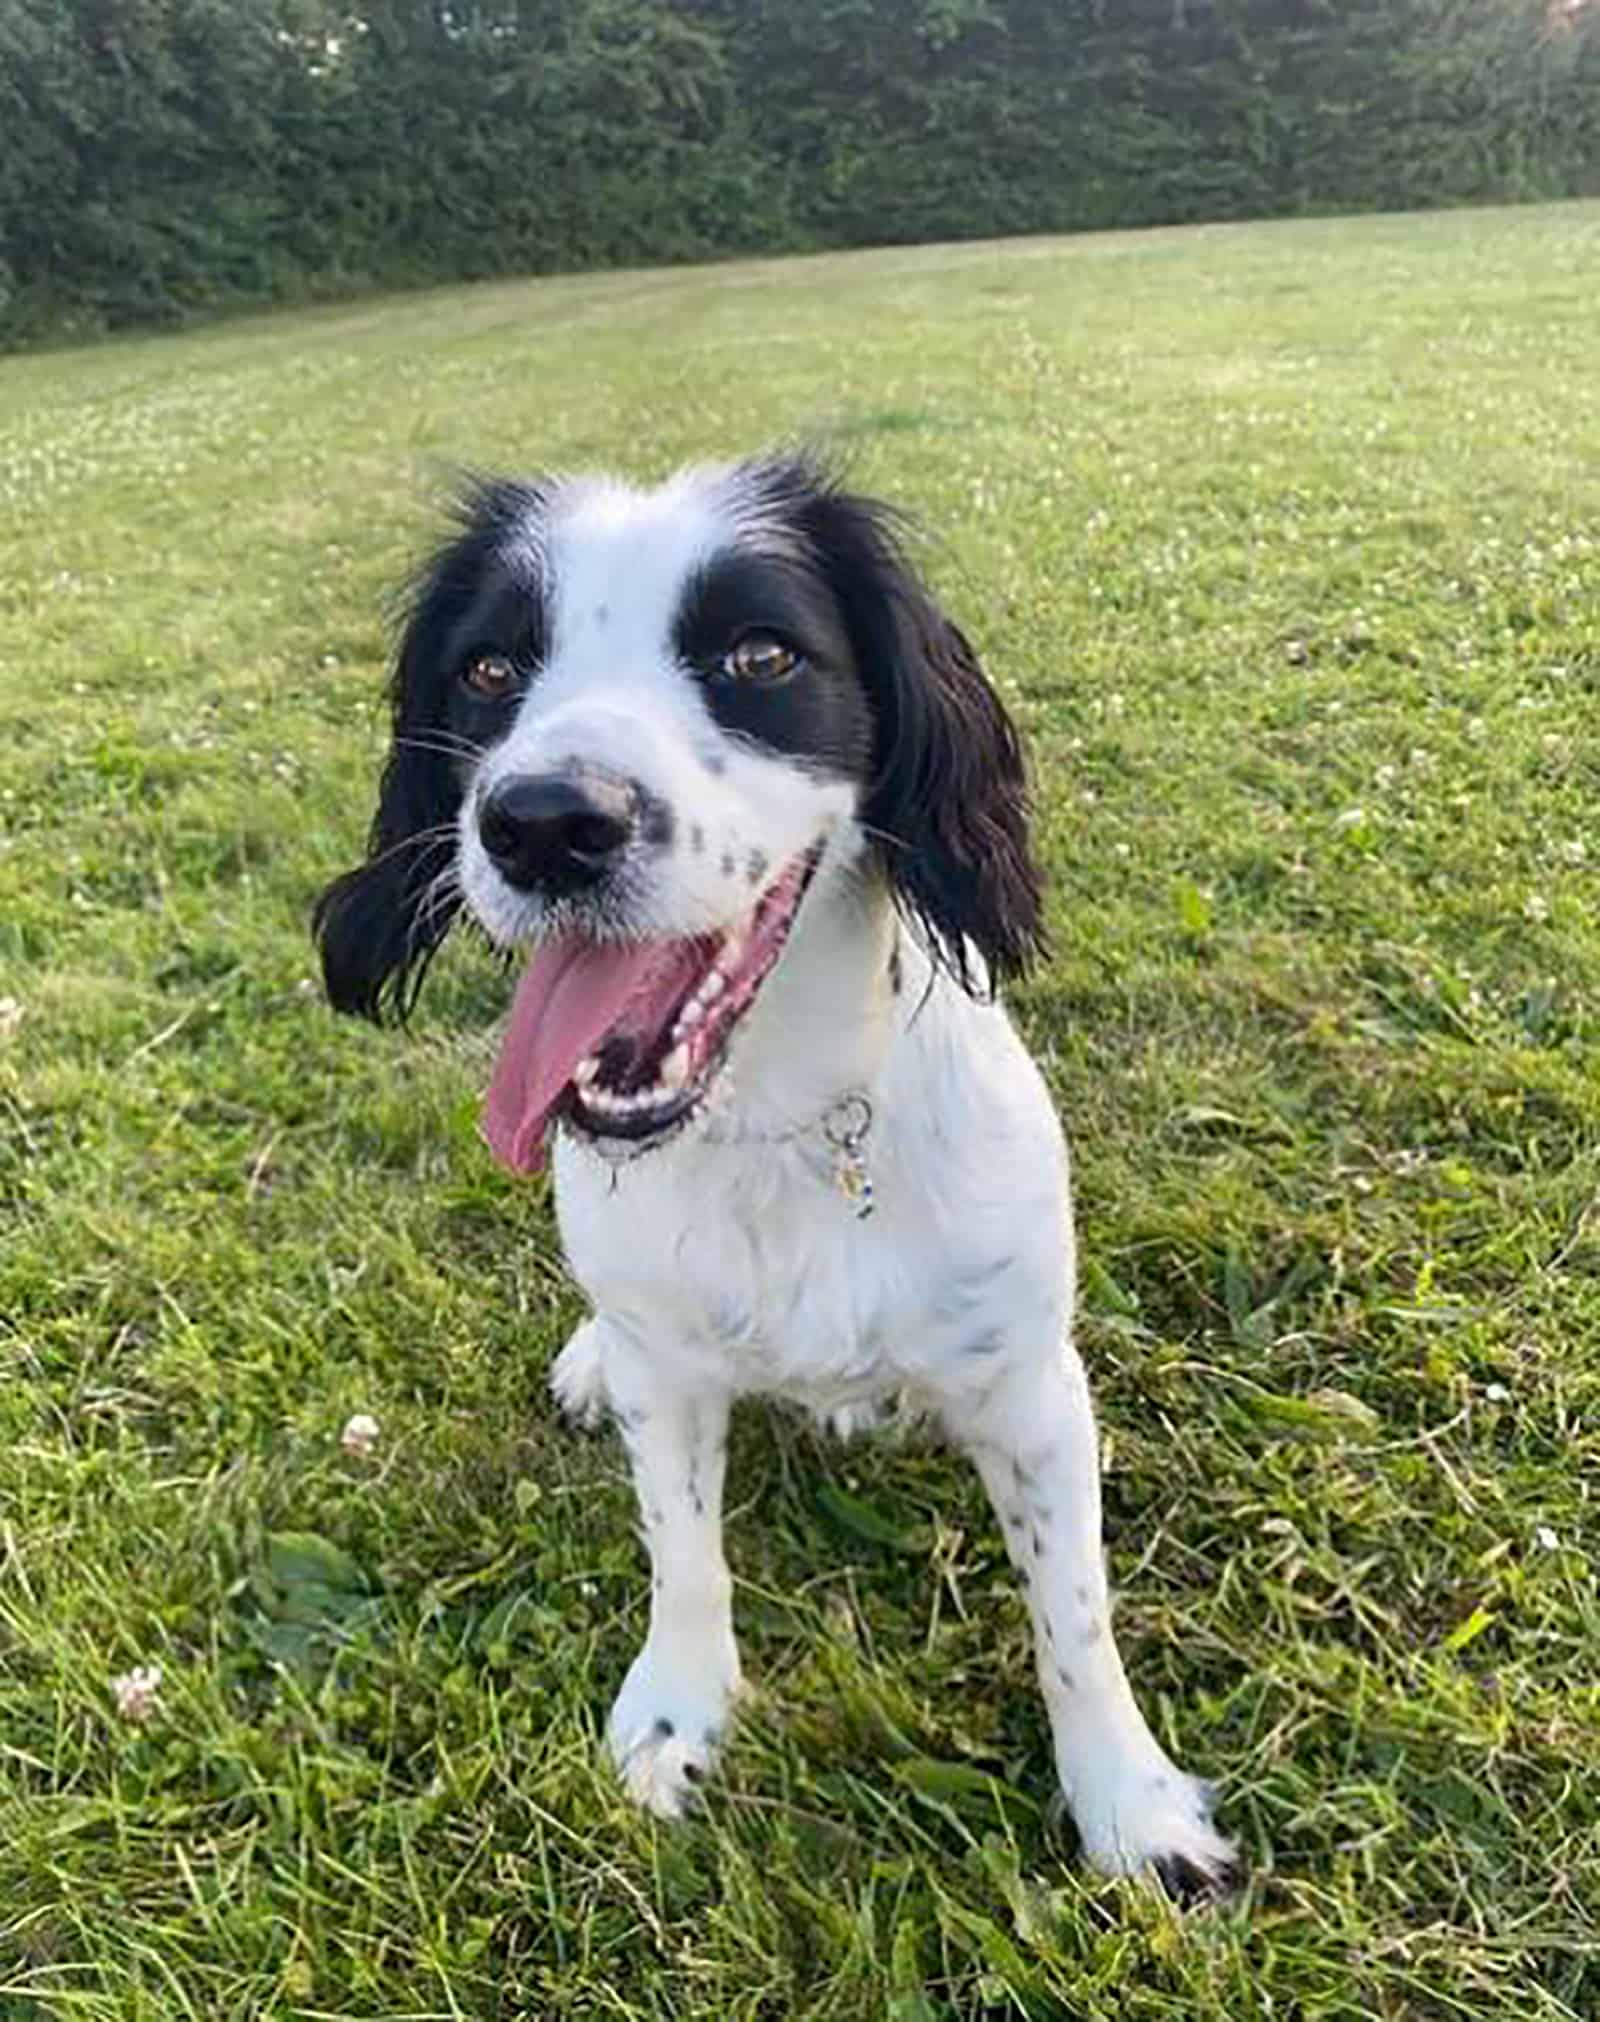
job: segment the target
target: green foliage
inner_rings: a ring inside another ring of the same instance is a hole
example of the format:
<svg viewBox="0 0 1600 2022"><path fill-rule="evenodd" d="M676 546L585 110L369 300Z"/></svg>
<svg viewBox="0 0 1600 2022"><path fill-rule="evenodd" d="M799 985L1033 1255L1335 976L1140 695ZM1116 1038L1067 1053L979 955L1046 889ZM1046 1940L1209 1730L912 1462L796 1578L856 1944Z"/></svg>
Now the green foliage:
<svg viewBox="0 0 1600 2022"><path fill-rule="evenodd" d="M833 0L377 0L356 10L341 0L0 0L0 341L180 318L211 306L489 274L658 263L729 253L1574 194L1600 189L1600 9L1582 8L1556 30L1547 0Z"/></svg>

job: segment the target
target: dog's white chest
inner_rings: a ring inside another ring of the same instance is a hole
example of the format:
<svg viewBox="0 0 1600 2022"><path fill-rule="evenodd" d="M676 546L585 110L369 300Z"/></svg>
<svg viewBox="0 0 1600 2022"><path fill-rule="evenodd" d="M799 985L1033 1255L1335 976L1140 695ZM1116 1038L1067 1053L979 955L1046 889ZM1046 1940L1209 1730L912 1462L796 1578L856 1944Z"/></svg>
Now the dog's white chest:
<svg viewBox="0 0 1600 2022"><path fill-rule="evenodd" d="M820 1139L817 1145L763 1147L759 1157L727 1155L624 1168L598 1188L591 1173L561 1169L559 1200L563 1235L571 1268L599 1308L700 1360L716 1360L736 1390L794 1394L878 1389L894 1381L893 1341L915 1332L917 1316L901 1245L900 1217L890 1206L863 1220L839 1181L836 1157Z"/></svg>
<svg viewBox="0 0 1600 2022"><path fill-rule="evenodd" d="M910 1087L880 1089L879 1117L858 1155L873 1188L873 1212L862 1217L853 1160L822 1128L781 1142L689 1142L610 1170L575 1145L557 1153L558 1205L569 1263L597 1309L651 1341L653 1353L680 1357L739 1391L786 1395L824 1409L918 1382L921 1372L967 1358L980 1365L988 1346L1025 1314L1047 1339L1062 1326L1070 1268L1064 1159L1048 1104L1008 1025L986 1021L984 1061L1002 1088L929 1089L927 1060L908 1060ZM951 1114L972 1118L965 1129L950 1129Z"/></svg>

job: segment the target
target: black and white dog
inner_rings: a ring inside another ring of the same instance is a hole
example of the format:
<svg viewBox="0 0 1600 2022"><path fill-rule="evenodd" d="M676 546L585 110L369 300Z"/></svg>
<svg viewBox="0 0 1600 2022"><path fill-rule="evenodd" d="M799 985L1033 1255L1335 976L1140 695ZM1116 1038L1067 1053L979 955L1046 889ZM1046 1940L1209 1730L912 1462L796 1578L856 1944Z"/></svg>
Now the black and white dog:
<svg viewBox="0 0 1600 2022"><path fill-rule="evenodd" d="M908 569L887 512L797 458L689 470L651 491L600 478L478 484L416 591L393 675L393 734L367 861L325 892L316 917L331 1001L370 1016L403 1011L462 905L502 947L529 951L484 1113L489 1144L514 1169L538 1165L550 1137L566 1258L594 1309L554 1365L556 1397L585 1417L609 1409L628 1447L653 1574L650 1627L609 1718L610 1748L631 1793L660 1815L674 1816L709 1767L741 1683L720 1517L728 1409L744 1393L776 1393L850 1426L896 1392L933 1412L979 1467L1028 1593L1061 1784L1091 1863L1112 1874L1152 1867L1184 1899L1227 1887L1234 1855L1209 1822L1206 1788L1173 1765L1138 1713L1113 1640L1101 1553L1097 1445L1085 1377L1070 1337L1074 1271L1067 1153L1042 1080L990 990L1040 947L1040 901L1017 737L971 649Z"/></svg>

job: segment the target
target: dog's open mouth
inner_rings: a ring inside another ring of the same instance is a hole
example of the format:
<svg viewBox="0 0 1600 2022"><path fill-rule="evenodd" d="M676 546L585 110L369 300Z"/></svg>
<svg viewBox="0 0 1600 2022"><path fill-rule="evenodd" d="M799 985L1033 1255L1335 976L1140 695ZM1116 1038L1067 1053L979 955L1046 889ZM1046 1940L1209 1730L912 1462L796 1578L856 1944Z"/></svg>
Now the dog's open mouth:
<svg viewBox="0 0 1600 2022"><path fill-rule="evenodd" d="M684 1123L711 1087L733 1031L750 1008L781 954L816 865L815 850L791 860L738 925L717 936L606 944L570 934L539 945L520 981L485 1106L484 1135L498 1159L526 1172L542 1165L547 1127L557 1116L586 1136L644 1145Z"/></svg>

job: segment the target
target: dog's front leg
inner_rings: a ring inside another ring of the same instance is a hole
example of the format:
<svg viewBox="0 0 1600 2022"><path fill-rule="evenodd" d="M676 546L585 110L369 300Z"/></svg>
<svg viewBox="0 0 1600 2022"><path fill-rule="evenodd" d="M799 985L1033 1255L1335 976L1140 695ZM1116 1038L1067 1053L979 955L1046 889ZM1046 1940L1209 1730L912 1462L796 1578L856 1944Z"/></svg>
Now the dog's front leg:
<svg viewBox="0 0 1600 2022"><path fill-rule="evenodd" d="M1101 1541L1098 1453L1087 1382L1077 1352L1065 1342L1043 1355L1031 1348L991 1351L981 1389L947 1399L945 1419L978 1466L1003 1528L1008 1551L1026 1586L1033 1621L1039 1677L1050 1719L1062 1788L1090 1862L1105 1873L1126 1874L1151 1866L1172 1895L1184 1900L1223 1892L1235 1874L1234 1850L1211 1826L1207 1787L1177 1768L1151 1734L1134 1700L1112 1635Z"/></svg>
<svg viewBox="0 0 1600 2022"><path fill-rule="evenodd" d="M675 1382L672 1360L609 1329L602 1347L605 1392L629 1454L652 1575L649 1631L612 1709L608 1730L609 1747L632 1797L660 1816L676 1817L710 1768L741 1679L731 1611L732 1582L722 1548L721 1514L729 1399L727 1392Z"/></svg>

